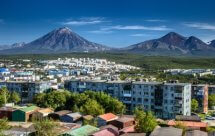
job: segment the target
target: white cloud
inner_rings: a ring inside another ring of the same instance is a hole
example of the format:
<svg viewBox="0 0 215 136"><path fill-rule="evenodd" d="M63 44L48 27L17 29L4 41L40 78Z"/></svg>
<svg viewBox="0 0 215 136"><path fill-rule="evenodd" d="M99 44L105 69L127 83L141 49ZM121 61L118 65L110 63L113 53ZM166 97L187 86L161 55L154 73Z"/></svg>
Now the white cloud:
<svg viewBox="0 0 215 136"><path fill-rule="evenodd" d="M206 30L215 30L215 25L213 25L206 23L184 23L185 26L199 29Z"/></svg>
<svg viewBox="0 0 215 136"><path fill-rule="evenodd" d="M135 34L131 34L130 36L135 37L148 37L153 35L149 34L144 34L139 33Z"/></svg>
<svg viewBox="0 0 215 136"><path fill-rule="evenodd" d="M166 20L156 19L149 19L144 21L151 22L166 22Z"/></svg>
<svg viewBox="0 0 215 136"><path fill-rule="evenodd" d="M89 33L98 34L108 34L113 33L113 31L109 31L101 30L95 30L93 31L88 31Z"/></svg>
<svg viewBox="0 0 215 136"><path fill-rule="evenodd" d="M104 18L100 17L84 17L82 18L81 18L77 20L71 20L63 22L61 23L64 25L90 25L97 24L105 22L107 22Z"/></svg>
<svg viewBox="0 0 215 136"><path fill-rule="evenodd" d="M102 28L101 30L144 30L159 31L165 31L172 30L172 29L165 26L150 26L136 25L129 25L127 26L118 25L114 26L111 26Z"/></svg>

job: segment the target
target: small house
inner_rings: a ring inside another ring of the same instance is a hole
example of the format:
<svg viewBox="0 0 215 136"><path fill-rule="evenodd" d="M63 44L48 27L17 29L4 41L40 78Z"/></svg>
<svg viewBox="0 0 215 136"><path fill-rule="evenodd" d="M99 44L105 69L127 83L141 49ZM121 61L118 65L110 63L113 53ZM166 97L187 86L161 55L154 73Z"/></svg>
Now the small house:
<svg viewBox="0 0 215 136"><path fill-rule="evenodd" d="M11 107L1 107L0 110L0 118L7 118L8 120L12 120L12 113L15 109Z"/></svg>
<svg viewBox="0 0 215 136"><path fill-rule="evenodd" d="M146 133L125 133L121 135L119 136L146 136Z"/></svg>
<svg viewBox="0 0 215 136"><path fill-rule="evenodd" d="M176 128L172 127L159 127L155 128L153 132L149 135L151 136L182 136L183 130L181 129Z"/></svg>
<svg viewBox="0 0 215 136"><path fill-rule="evenodd" d="M178 124L176 123L181 123L182 124L189 129L194 130L199 130L206 131L206 129L208 125L207 123L203 122L199 122L185 121L178 121L170 120L170 122L169 120L167 124L170 126L174 126Z"/></svg>
<svg viewBox="0 0 215 136"><path fill-rule="evenodd" d="M33 113L32 115L33 119L42 119L48 116L49 114L54 112L52 109L48 108L42 108L44 109L40 109Z"/></svg>
<svg viewBox="0 0 215 136"><path fill-rule="evenodd" d="M82 118L82 115L78 112L74 113L69 113L64 115L60 117L60 121L65 122L72 123L78 121Z"/></svg>
<svg viewBox="0 0 215 136"><path fill-rule="evenodd" d="M133 116L123 116L115 120L109 122L111 123L108 124L113 124L111 125L115 126L120 130L121 129L135 125L135 121Z"/></svg>
<svg viewBox="0 0 215 136"><path fill-rule="evenodd" d="M108 113L106 114L105 114L98 116L98 120L96 121L98 121L98 125L99 127L102 126L106 125L108 122L118 119L118 116L117 116L112 113Z"/></svg>
<svg viewBox="0 0 215 136"><path fill-rule="evenodd" d="M21 125L19 126L14 126L10 128L12 129L6 130L4 132L3 131L4 135L11 136L27 136L32 134L35 133L36 130L35 129L33 125L27 125L27 127Z"/></svg>
<svg viewBox="0 0 215 136"><path fill-rule="evenodd" d="M185 136L208 136L208 133L203 131L197 130L193 130L191 131L187 131L185 132Z"/></svg>
<svg viewBox="0 0 215 136"><path fill-rule="evenodd" d="M197 122L201 122L201 120L199 116L195 115L189 116L181 115L177 115L175 119L175 120L180 121L190 121Z"/></svg>
<svg viewBox="0 0 215 136"><path fill-rule="evenodd" d="M72 113L72 111L66 110L61 110L63 111L59 111L49 114L48 117L53 119L56 120L60 120L62 116L67 114Z"/></svg>
<svg viewBox="0 0 215 136"><path fill-rule="evenodd" d="M109 129L104 129L99 131L98 131L92 134L91 136L119 136L119 133L116 133L116 132Z"/></svg>
<svg viewBox="0 0 215 136"><path fill-rule="evenodd" d="M12 112L12 121L25 122L27 122L35 111L39 109L39 107L35 106L28 106L30 107L21 108L16 110Z"/></svg>

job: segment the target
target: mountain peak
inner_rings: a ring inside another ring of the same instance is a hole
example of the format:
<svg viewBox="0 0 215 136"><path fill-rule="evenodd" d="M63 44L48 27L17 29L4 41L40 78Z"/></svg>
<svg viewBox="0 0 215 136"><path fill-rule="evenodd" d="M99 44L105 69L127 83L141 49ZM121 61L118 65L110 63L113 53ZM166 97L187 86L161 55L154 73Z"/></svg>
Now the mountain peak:
<svg viewBox="0 0 215 136"><path fill-rule="evenodd" d="M210 46L215 47L215 40L213 40L210 42Z"/></svg>
<svg viewBox="0 0 215 136"><path fill-rule="evenodd" d="M101 51L109 49L108 47L95 43L91 42L80 36L67 27L63 27L56 29L37 39L25 45L24 48L31 50L39 51L41 50L59 52L72 52L76 51L80 52L91 51Z"/></svg>
<svg viewBox="0 0 215 136"><path fill-rule="evenodd" d="M68 33L68 34L72 32L72 31L70 28L66 27L60 27L62 28L58 28L57 31L57 32L62 33Z"/></svg>
<svg viewBox="0 0 215 136"><path fill-rule="evenodd" d="M167 34L159 39L159 41L160 41L167 44L172 45L183 46L184 42L185 42L186 38L179 34L175 32L171 32Z"/></svg>
<svg viewBox="0 0 215 136"><path fill-rule="evenodd" d="M169 32L169 33L163 36L162 38L172 38L170 39L176 38L180 38L184 39L185 38L181 35L175 32Z"/></svg>

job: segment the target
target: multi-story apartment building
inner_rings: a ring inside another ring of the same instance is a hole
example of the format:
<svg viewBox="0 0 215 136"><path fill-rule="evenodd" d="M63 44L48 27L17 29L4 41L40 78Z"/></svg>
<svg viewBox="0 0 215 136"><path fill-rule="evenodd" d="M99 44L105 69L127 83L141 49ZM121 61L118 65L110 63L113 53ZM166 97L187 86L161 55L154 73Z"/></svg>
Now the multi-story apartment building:
<svg viewBox="0 0 215 136"><path fill-rule="evenodd" d="M153 111L156 115L157 117L166 118L175 118L175 115L190 115L191 113L191 84L177 83L165 83L165 84L157 82L134 82L133 85L132 94L133 92L132 99L133 108L137 106L140 106L147 110Z"/></svg>
<svg viewBox="0 0 215 136"><path fill-rule="evenodd" d="M192 96L191 94L192 98L193 98L197 100L199 105L199 112L207 113L208 111L208 100L209 86L206 84L195 84L197 85L192 85Z"/></svg>
<svg viewBox="0 0 215 136"><path fill-rule="evenodd" d="M83 92L87 90L102 91L107 93L123 102L127 107L128 110L131 111L136 107L141 107L147 110L154 111L155 115L161 118L173 118L177 115L191 115L191 84L181 83L171 83L149 82L137 82L115 81L88 81L74 80L70 80L65 83L65 88L71 91L76 92Z"/></svg>
<svg viewBox="0 0 215 136"><path fill-rule="evenodd" d="M13 91L14 91L20 94L22 102L27 102L32 101L34 95L40 93L41 93L50 88L51 85L47 82L34 82L18 81L2 81L4 82L0 82L0 88L4 86L7 87L8 90L12 92Z"/></svg>

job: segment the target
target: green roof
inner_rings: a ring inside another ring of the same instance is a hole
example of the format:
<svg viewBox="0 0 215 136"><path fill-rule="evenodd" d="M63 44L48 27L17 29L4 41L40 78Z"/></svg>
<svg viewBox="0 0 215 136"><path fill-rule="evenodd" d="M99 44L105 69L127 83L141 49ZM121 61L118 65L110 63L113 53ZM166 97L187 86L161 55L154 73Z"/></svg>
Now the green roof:
<svg viewBox="0 0 215 136"><path fill-rule="evenodd" d="M69 136L87 136L94 132L98 131L100 129L90 125L84 125L86 126L83 126L79 128L66 132L64 135Z"/></svg>
<svg viewBox="0 0 215 136"><path fill-rule="evenodd" d="M36 106L31 106L23 108L22 108L19 110L26 112L28 112L36 110L38 107Z"/></svg>

